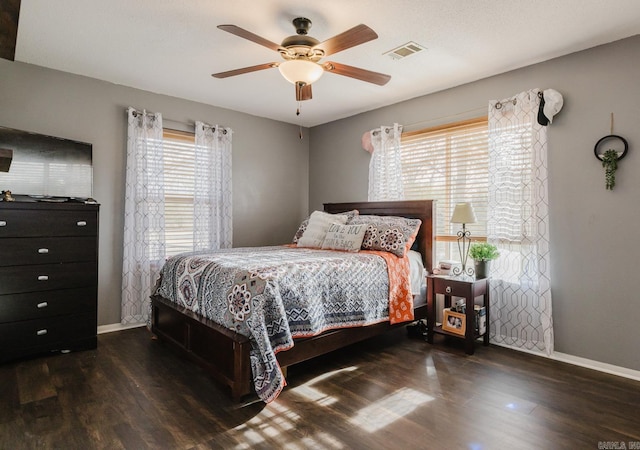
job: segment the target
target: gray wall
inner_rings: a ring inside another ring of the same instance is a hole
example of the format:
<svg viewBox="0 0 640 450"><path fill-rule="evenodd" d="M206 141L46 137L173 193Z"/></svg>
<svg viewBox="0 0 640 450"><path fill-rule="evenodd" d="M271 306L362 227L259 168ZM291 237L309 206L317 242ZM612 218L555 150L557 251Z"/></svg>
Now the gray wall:
<svg viewBox="0 0 640 450"><path fill-rule="evenodd" d="M531 88L553 88L564 94L564 107L549 128L549 181L553 311L556 351L640 371L640 293L636 285L639 242L637 231L640 213L640 35L518 70L320 126L311 129L310 164L310 210L321 208L323 202L366 200L369 156L360 146L362 132L381 125L404 124L407 131L478 116L486 115L488 100L508 97ZM629 153L619 166L614 191L605 190L604 170L593 154L593 147L600 138L610 133L610 115L615 114L614 133L624 136L630 144Z"/></svg>
<svg viewBox="0 0 640 450"><path fill-rule="evenodd" d="M308 160L309 140L299 140L297 126L184 100L120 86L92 79L30 65L0 59L0 126L8 127L93 143L94 179L93 196L100 202L99 281L98 320L100 325L120 323L120 315L124 193L126 154L126 106L163 113L165 126L181 127L172 121L191 123L196 120L228 126L234 130L233 143L234 247L288 243L308 210ZM0 173L0 191L12 187L2 186Z"/></svg>
<svg viewBox="0 0 640 450"><path fill-rule="evenodd" d="M165 118L183 122L198 120L230 126L234 131L234 246L275 244L289 241L300 220L310 211L321 208L323 202L366 200L369 155L360 148L361 134L368 129L397 122L412 130L486 114L488 99L504 98L529 88L555 88L564 94L565 105L549 130L550 209L551 221L553 309L557 351L640 371L640 299L633 280L637 266L638 239L634 236L635 225L639 223L640 163L637 147L640 137L640 36L625 40L313 128L304 134L309 138L300 142L295 126L201 104L129 88L25 64L0 60L0 125L89 142L94 146L94 196L101 204L99 278L99 324L119 323L126 131L125 108L129 106L162 112ZM632 147L618 170L615 191L604 190L604 170L592 154L595 141L609 133L609 113L615 113L615 132L625 137Z"/></svg>

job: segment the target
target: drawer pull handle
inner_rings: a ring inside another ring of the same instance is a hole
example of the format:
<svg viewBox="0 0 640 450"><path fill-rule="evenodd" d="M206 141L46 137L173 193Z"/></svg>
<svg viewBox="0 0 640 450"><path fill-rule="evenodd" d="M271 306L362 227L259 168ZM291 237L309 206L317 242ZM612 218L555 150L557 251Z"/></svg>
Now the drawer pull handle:
<svg viewBox="0 0 640 450"><path fill-rule="evenodd" d="M1 222L0 220L0 226L4 227L5 226L7 225L7 222L2 220Z"/></svg>
<svg viewBox="0 0 640 450"><path fill-rule="evenodd" d="M41 275L39 276L38 277L38 281L46 281L50 278L49 277L48 275Z"/></svg>
<svg viewBox="0 0 640 450"><path fill-rule="evenodd" d="M451 293L451 286L446 286L445 290L447 294Z"/></svg>
<svg viewBox="0 0 640 450"><path fill-rule="evenodd" d="M83 227L87 225L87 222L85 221L78 221L76 226Z"/></svg>
<svg viewBox="0 0 640 450"><path fill-rule="evenodd" d="M39 250L38 248L38 253L41 254L47 254L49 253L49 249L47 248L40 248Z"/></svg>
<svg viewBox="0 0 640 450"><path fill-rule="evenodd" d="M37 308L40 309L46 308L48 306L48 302L42 302L37 304Z"/></svg>
<svg viewBox="0 0 640 450"><path fill-rule="evenodd" d="M48 331L46 330L48 329L40 329L42 330L38 330L36 334L39 336L46 335Z"/></svg>

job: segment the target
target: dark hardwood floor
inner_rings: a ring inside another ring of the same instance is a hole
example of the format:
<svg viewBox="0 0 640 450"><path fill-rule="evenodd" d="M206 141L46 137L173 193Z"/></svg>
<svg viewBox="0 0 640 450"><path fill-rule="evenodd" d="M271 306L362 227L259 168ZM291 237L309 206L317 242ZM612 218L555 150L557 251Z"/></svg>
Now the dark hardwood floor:
<svg viewBox="0 0 640 450"><path fill-rule="evenodd" d="M457 343L430 345L421 340L408 338L404 328L288 369L288 386L274 403L266 405L254 399L233 405L226 392L195 365L178 357L143 328L119 332L100 335L97 350L50 356L0 365L0 449L44 448L69 449L175 449L209 448L374 449L489 449L616 448L624 442L626 448L640 448L640 382L495 347L478 346L474 356L467 356Z"/></svg>

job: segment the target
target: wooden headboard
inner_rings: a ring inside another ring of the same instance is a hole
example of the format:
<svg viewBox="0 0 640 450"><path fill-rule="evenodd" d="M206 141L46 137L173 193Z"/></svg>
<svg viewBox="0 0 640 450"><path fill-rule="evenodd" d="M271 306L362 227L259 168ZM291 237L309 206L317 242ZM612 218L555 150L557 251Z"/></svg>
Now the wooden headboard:
<svg viewBox="0 0 640 450"><path fill-rule="evenodd" d="M422 255L425 267L431 274L435 263L435 226L434 222L436 215L436 202L433 200L409 200L407 201L389 201L367 202L333 203L324 203L324 211L334 214L357 209L361 215L376 215L399 216L409 218L416 218L421 220L422 224L416 238L417 249Z"/></svg>

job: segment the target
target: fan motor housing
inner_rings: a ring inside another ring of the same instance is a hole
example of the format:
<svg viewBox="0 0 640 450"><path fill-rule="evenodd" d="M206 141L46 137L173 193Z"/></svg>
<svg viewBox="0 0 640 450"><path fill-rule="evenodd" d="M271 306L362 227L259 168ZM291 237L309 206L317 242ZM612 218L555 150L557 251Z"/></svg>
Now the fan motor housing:
<svg viewBox="0 0 640 450"><path fill-rule="evenodd" d="M282 41L281 45L286 48L293 46L313 47L319 44L318 40L310 36L306 35L293 35L286 38Z"/></svg>
<svg viewBox="0 0 640 450"><path fill-rule="evenodd" d="M296 30L296 35L289 36L282 41L281 45L286 51L280 51L283 58L288 60L293 59L307 59L316 62L324 56L324 51L319 49L312 49L321 42L307 34L312 24L310 19L303 17L297 17L292 22Z"/></svg>
<svg viewBox="0 0 640 450"><path fill-rule="evenodd" d="M319 44L318 40L312 37L305 35L294 35L288 37L283 40L281 45L286 51L280 51L281 55L284 59L307 59L316 62L324 56L324 50L319 49L312 48Z"/></svg>

